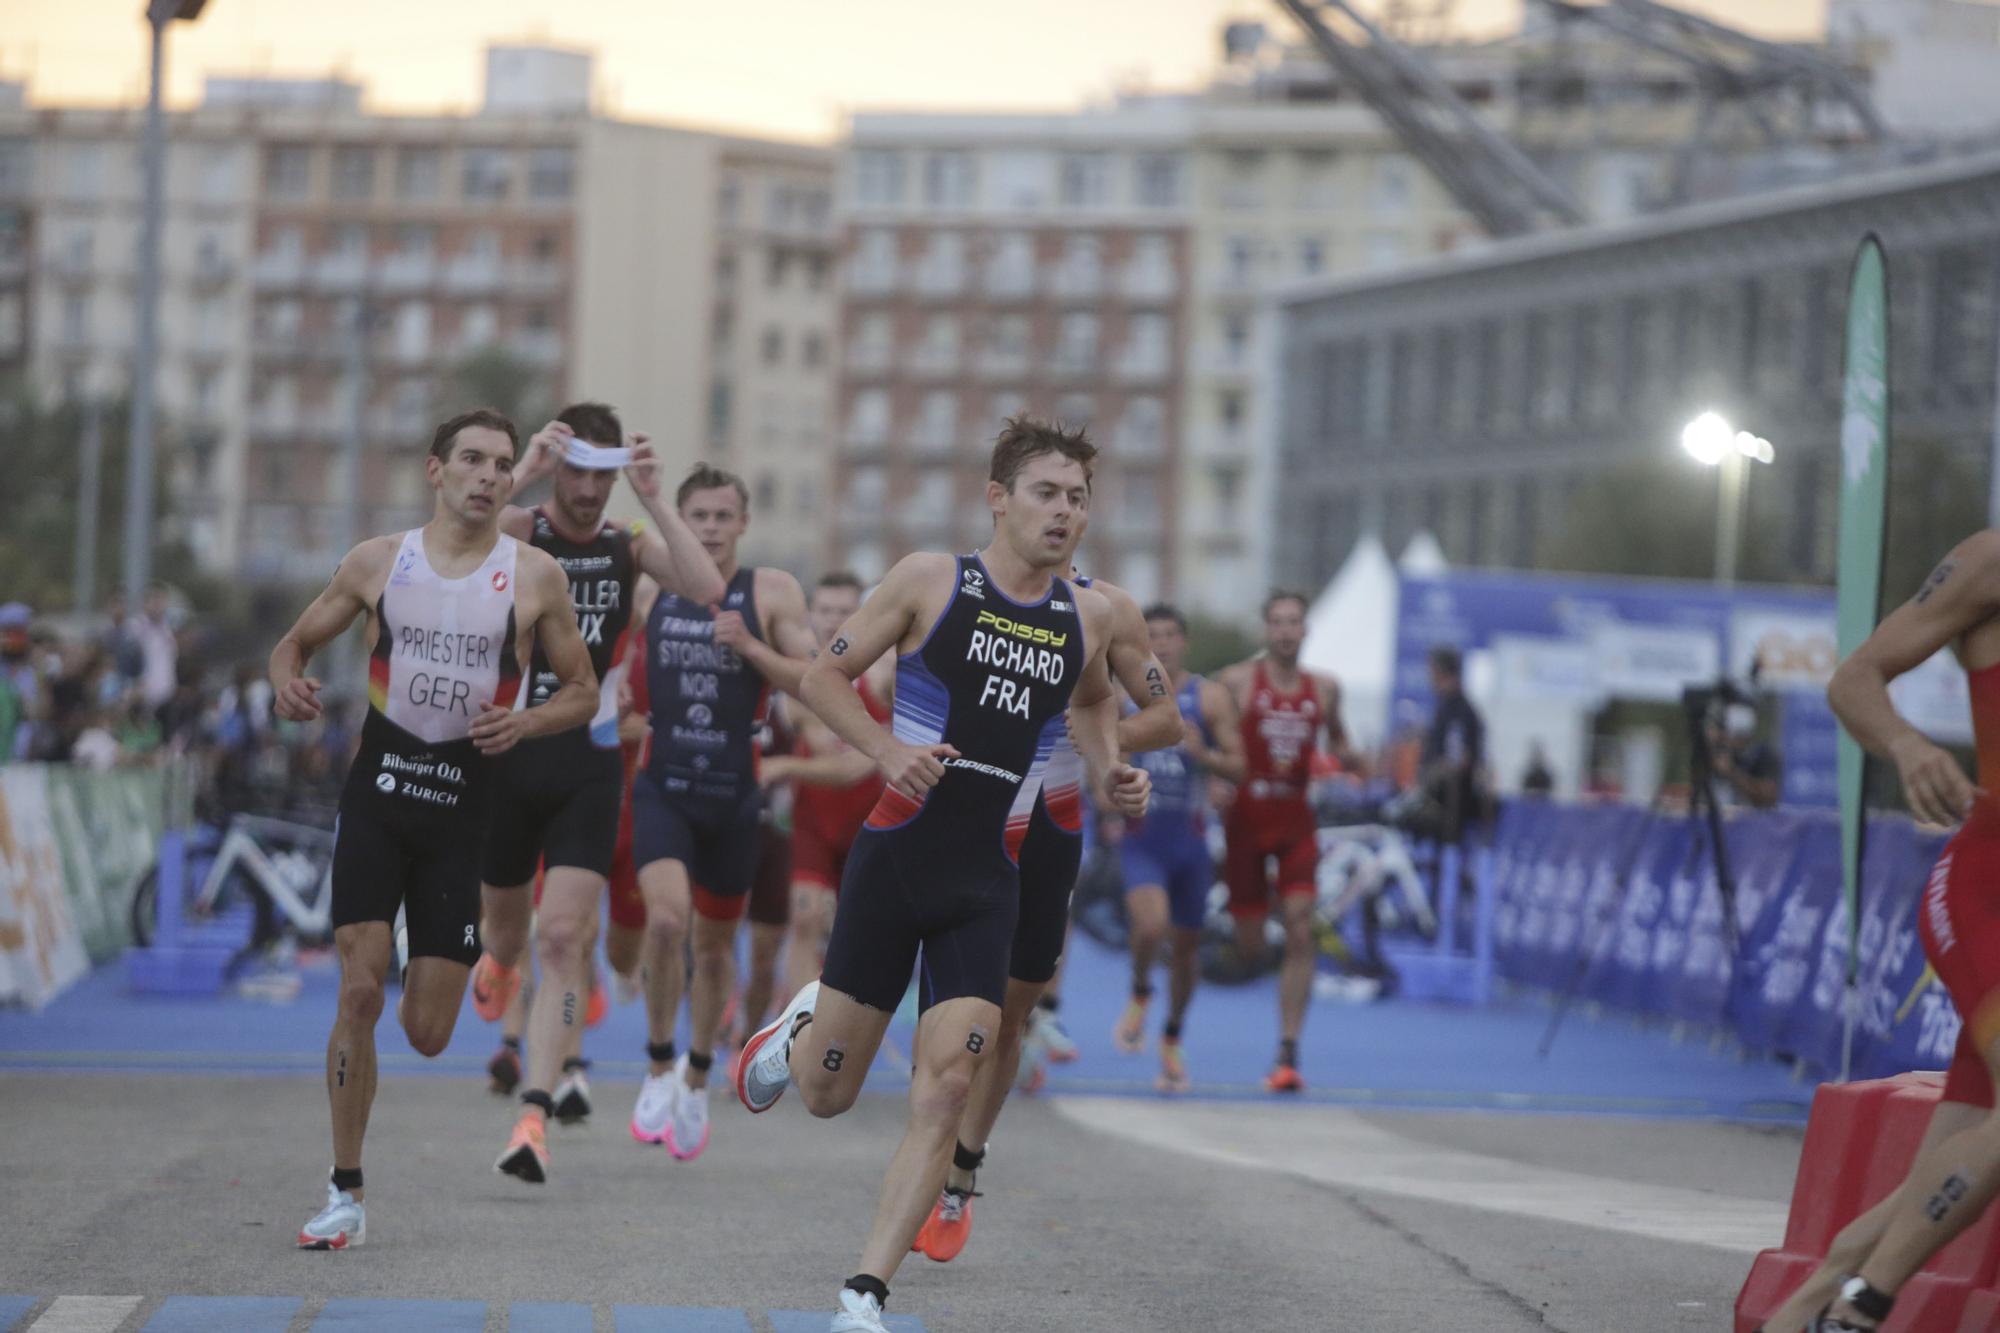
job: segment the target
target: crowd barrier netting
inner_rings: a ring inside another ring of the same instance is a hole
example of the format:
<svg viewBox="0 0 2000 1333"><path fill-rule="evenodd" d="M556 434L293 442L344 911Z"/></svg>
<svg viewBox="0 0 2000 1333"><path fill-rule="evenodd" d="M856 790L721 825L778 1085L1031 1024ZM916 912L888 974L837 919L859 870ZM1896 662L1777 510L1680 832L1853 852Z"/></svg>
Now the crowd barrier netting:
<svg viewBox="0 0 2000 1333"><path fill-rule="evenodd" d="M1516 801L1505 807L1495 834L1496 967L1512 983L1560 992L1575 984L1580 999L1732 1032L1751 1050L1801 1060L1820 1074L1839 1071L1848 926L1842 891L1838 817L1822 812L1732 812L1724 832L1736 893L1738 939L1729 940L1707 826L1681 813L1654 813L1628 806ZM1870 1078L1947 1065L1961 1024L1943 988L1928 974L1917 930L1918 902L1945 835L1920 831L1903 816L1877 816L1869 824L1865 851L1854 1077Z"/></svg>
<svg viewBox="0 0 2000 1333"><path fill-rule="evenodd" d="M118 955L129 942L128 903L133 884L155 858L164 818L165 776L158 770L119 770L100 774L62 766L0 765L0 1002L42 1006L98 963Z"/></svg>

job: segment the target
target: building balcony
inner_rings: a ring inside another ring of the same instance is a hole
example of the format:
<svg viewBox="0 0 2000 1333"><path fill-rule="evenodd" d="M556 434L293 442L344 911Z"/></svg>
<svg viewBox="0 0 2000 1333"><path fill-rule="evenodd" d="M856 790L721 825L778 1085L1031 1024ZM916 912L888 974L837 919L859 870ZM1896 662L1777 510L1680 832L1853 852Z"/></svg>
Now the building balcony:
<svg viewBox="0 0 2000 1333"><path fill-rule="evenodd" d="M976 358L976 371L982 379L998 381L1022 379L1031 372L1031 360L1025 351L1011 351L989 348L979 353Z"/></svg>
<svg viewBox="0 0 2000 1333"><path fill-rule="evenodd" d="M851 294L862 296L882 296L894 293L898 285L898 272L894 263L873 263L855 262L848 267L847 286Z"/></svg>
<svg viewBox="0 0 2000 1333"><path fill-rule="evenodd" d="M1132 266L1125 269L1119 278L1119 290L1128 301L1139 304L1170 304L1179 294L1179 279L1172 269L1153 266L1141 267Z"/></svg>
<svg viewBox="0 0 2000 1333"><path fill-rule="evenodd" d="M988 269L982 278L981 289L989 299L1000 302L1028 301L1035 295L1035 275L1032 267L1023 265L997 266Z"/></svg>
<svg viewBox="0 0 2000 1333"><path fill-rule="evenodd" d="M1255 378L1257 372L1256 361L1249 346L1233 347L1225 343L1207 343L1199 348L1196 359L1197 370L1205 376L1242 382Z"/></svg>
<svg viewBox="0 0 2000 1333"><path fill-rule="evenodd" d="M959 443L958 431L955 423L948 427L935 424L920 423L912 429L907 438L907 445L911 452L921 457L932 458L948 457L955 452Z"/></svg>
<svg viewBox="0 0 2000 1333"><path fill-rule="evenodd" d="M564 346L562 336L553 329L527 330L516 334L509 341L509 346L515 355L532 364L545 367L557 365L562 361Z"/></svg>
<svg viewBox="0 0 2000 1333"><path fill-rule="evenodd" d="M1068 354L1059 352L1048 359L1047 368L1050 377L1061 379L1087 379L1096 376L1101 368L1099 358L1094 355Z"/></svg>
<svg viewBox="0 0 2000 1333"><path fill-rule="evenodd" d="M877 376L885 374L890 370L893 360L893 347L887 343L855 342L848 347L845 363L846 368L852 375Z"/></svg>
<svg viewBox="0 0 2000 1333"><path fill-rule="evenodd" d="M228 284L236 276L237 266L233 261L219 255L206 255L198 258L191 271L190 280L198 288L208 289Z"/></svg>
<svg viewBox="0 0 2000 1333"><path fill-rule="evenodd" d="M1128 349L1119 356L1116 365L1116 374L1121 381L1130 384L1157 384L1169 378L1171 373L1171 357L1163 350Z"/></svg>
<svg viewBox="0 0 2000 1333"><path fill-rule="evenodd" d="M426 254L396 254L383 261L377 271L377 283L383 291L414 291L430 288L437 280L437 264L431 256Z"/></svg>
<svg viewBox="0 0 2000 1333"><path fill-rule="evenodd" d="M444 270L444 285L447 290L457 295L479 295L495 293L500 289L505 276L503 267L497 260L461 256L448 262Z"/></svg>
<svg viewBox="0 0 2000 1333"><path fill-rule="evenodd" d="M366 286L368 279L368 263L365 255L358 253L335 253L321 256L312 262L310 281L316 290L331 292L357 291Z"/></svg>
<svg viewBox="0 0 2000 1333"><path fill-rule="evenodd" d="M928 264L921 264L912 269L911 287L919 297L932 300L952 299L962 296L967 292L967 275L963 266Z"/></svg>
<svg viewBox="0 0 2000 1333"><path fill-rule="evenodd" d="M521 293L545 294L560 290L566 281L564 267L554 261L515 261L505 266L506 285Z"/></svg>
<svg viewBox="0 0 2000 1333"><path fill-rule="evenodd" d="M955 376L961 371L962 357L958 347L919 346L909 358L907 364L909 371L918 376L928 378L941 378Z"/></svg>
<svg viewBox="0 0 2000 1333"><path fill-rule="evenodd" d="M1059 267L1049 269L1047 276L1047 291L1050 296L1060 301L1093 301L1101 298L1106 290L1102 272Z"/></svg>
<svg viewBox="0 0 2000 1333"><path fill-rule="evenodd" d="M844 431L842 437L844 449L851 456L878 454L887 448L890 432L885 424L850 422Z"/></svg>
<svg viewBox="0 0 2000 1333"><path fill-rule="evenodd" d="M302 255L288 252L260 254L254 259L252 273L254 284L261 288L288 288L302 285L306 276L306 263Z"/></svg>
<svg viewBox="0 0 2000 1333"><path fill-rule="evenodd" d="M301 434L302 414L296 405L272 404L253 405L250 416L250 427L253 434L259 437L277 439L295 439Z"/></svg>

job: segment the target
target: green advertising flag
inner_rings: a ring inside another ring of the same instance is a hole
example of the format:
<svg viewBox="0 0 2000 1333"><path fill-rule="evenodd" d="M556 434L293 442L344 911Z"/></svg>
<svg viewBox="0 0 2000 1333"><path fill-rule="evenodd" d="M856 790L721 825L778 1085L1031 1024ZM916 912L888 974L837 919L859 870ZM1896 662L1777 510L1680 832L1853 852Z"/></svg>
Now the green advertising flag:
<svg viewBox="0 0 2000 1333"><path fill-rule="evenodd" d="M1879 240L1872 234L1863 239L1853 266L1847 316L1841 440L1842 465L1837 574L1837 642L1843 660L1873 632L1880 616L1886 508L1889 386L1888 381L1886 260ZM1848 929L1847 972L1849 998L1847 1047L1851 1048L1854 993L1858 968L1866 753L1844 730L1838 739L1838 785L1842 830L1843 880ZM1842 1077L1846 1077L1847 1058L1844 1050Z"/></svg>

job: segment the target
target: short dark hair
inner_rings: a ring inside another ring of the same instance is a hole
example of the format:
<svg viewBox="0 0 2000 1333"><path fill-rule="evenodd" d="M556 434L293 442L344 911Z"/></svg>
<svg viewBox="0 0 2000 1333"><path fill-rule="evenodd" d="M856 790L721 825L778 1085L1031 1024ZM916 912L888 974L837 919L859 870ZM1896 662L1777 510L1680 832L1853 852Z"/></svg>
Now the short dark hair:
<svg viewBox="0 0 2000 1333"><path fill-rule="evenodd" d="M1453 646L1440 644L1432 646L1428 653L1428 661L1431 668L1440 674L1453 679L1462 679L1463 660L1460 650Z"/></svg>
<svg viewBox="0 0 2000 1333"><path fill-rule="evenodd" d="M1143 612L1143 619L1148 623L1158 620L1169 620L1185 635L1188 630L1188 623L1184 614L1175 606L1166 602L1157 602L1145 608Z"/></svg>
<svg viewBox="0 0 2000 1333"><path fill-rule="evenodd" d="M556 420L571 427L577 437L587 442L610 448L622 447L624 436L622 425L613 407L599 402L581 402L564 407L556 416Z"/></svg>
<svg viewBox="0 0 2000 1333"><path fill-rule="evenodd" d="M1097 448L1088 440L1084 427L1069 429L1061 424L1018 415L1006 419L991 453L989 478L1011 492L1021 470L1033 459L1050 454L1057 454L1082 466L1088 487L1092 479Z"/></svg>
<svg viewBox="0 0 2000 1333"><path fill-rule="evenodd" d="M822 574L815 583L815 591L826 590L847 589L860 593L865 591L863 583L857 575L848 570L835 570Z"/></svg>
<svg viewBox="0 0 2000 1333"><path fill-rule="evenodd" d="M705 462L696 464L680 485L676 494L676 508L683 506L691 494L700 491L733 486L740 498L745 512L749 511L750 497L746 484L738 475Z"/></svg>
<svg viewBox="0 0 2000 1333"><path fill-rule="evenodd" d="M429 451L430 456L447 463L457 437L465 428L478 427L499 431L508 437L518 458L520 441L517 429L512 421L500 412L489 408L477 408L459 414L443 422L436 428Z"/></svg>
<svg viewBox="0 0 2000 1333"><path fill-rule="evenodd" d="M1292 601L1299 603L1302 612L1309 610L1309 600L1304 593L1291 589L1277 588L1270 591L1263 604L1262 615L1267 618L1275 606L1283 602Z"/></svg>

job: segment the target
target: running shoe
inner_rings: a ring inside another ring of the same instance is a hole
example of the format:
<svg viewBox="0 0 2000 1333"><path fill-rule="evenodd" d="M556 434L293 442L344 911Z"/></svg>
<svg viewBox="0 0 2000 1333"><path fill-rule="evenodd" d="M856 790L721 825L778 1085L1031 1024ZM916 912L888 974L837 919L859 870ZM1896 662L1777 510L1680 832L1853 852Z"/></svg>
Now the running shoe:
<svg viewBox="0 0 2000 1333"><path fill-rule="evenodd" d="M961 1252L969 1239L973 1199L979 1195L972 1191L958 1191L947 1187L940 1195L920 1235L923 1252L935 1262L949 1262Z"/></svg>
<svg viewBox="0 0 2000 1333"><path fill-rule="evenodd" d="M523 1112L516 1124L509 1143L494 1165L495 1172L513 1176L527 1183L536 1184L546 1183L549 1155L546 1146L544 1121L531 1110Z"/></svg>
<svg viewBox="0 0 2000 1333"><path fill-rule="evenodd" d="M555 1118L565 1126L578 1124L588 1118L593 1108L584 1065L565 1070L552 1095Z"/></svg>
<svg viewBox="0 0 2000 1333"><path fill-rule="evenodd" d="M1128 1054L1142 1054L1146 1046L1145 1027L1149 1004L1149 999L1132 996L1113 1030L1114 1043L1121 1052Z"/></svg>
<svg viewBox="0 0 2000 1333"><path fill-rule="evenodd" d="M365 1214L362 1204L356 1201L350 1192L338 1190L329 1181L327 1205L304 1225L298 1236L298 1248L313 1250L341 1250L362 1245L365 1241Z"/></svg>
<svg viewBox="0 0 2000 1333"><path fill-rule="evenodd" d="M658 1144L665 1143L668 1123L682 1084L677 1068L664 1074L649 1076L643 1081L631 1121L631 1135L641 1143Z"/></svg>
<svg viewBox="0 0 2000 1333"><path fill-rule="evenodd" d="M586 1029L594 1029L600 1026L608 1015L609 999L606 989L604 976L600 970L593 973L592 986L586 1006Z"/></svg>
<svg viewBox="0 0 2000 1333"><path fill-rule="evenodd" d="M820 988L819 980L814 980L801 989L772 1022L752 1036L745 1045L738 1061L735 1087L740 1100L752 1113L762 1113L776 1103L791 1081L789 1054L800 1016L813 1013Z"/></svg>
<svg viewBox="0 0 2000 1333"><path fill-rule="evenodd" d="M1182 1093L1190 1090L1191 1082L1186 1071L1182 1045L1179 1039L1169 1039L1163 1037L1160 1044L1161 1070L1156 1082L1156 1090L1165 1093Z"/></svg>
<svg viewBox="0 0 2000 1333"><path fill-rule="evenodd" d="M1038 1006L1032 1013L1030 1021L1031 1031L1040 1028L1040 1041L1046 1058L1050 1063L1063 1064L1074 1062L1080 1054L1077 1045L1067 1032L1055 1011Z"/></svg>
<svg viewBox="0 0 2000 1333"><path fill-rule="evenodd" d="M482 953L473 970L471 981L471 991L476 1014L485 1022L495 1022L501 1019L521 985L522 977L520 969L504 969L488 954Z"/></svg>
<svg viewBox="0 0 2000 1333"><path fill-rule="evenodd" d="M1296 1067L1281 1064L1274 1067L1264 1082L1267 1091L1275 1093L1297 1093L1305 1090L1305 1084Z"/></svg>
<svg viewBox="0 0 2000 1333"><path fill-rule="evenodd" d="M522 1070L519 1053L513 1048L503 1045L489 1062L487 1069L490 1081L490 1090L499 1095L511 1095L521 1080Z"/></svg>
<svg viewBox="0 0 2000 1333"><path fill-rule="evenodd" d="M840 1294L839 1309L834 1315L828 1333L889 1333L882 1319L882 1305L872 1294L860 1293L845 1287Z"/></svg>
<svg viewBox="0 0 2000 1333"><path fill-rule="evenodd" d="M707 1145L710 1133L709 1088L706 1084L699 1088L686 1085L689 1055L681 1053L671 1077L681 1084L667 1118L665 1129L665 1143L674 1159L682 1161L691 1161L699 1157Z"/></svg>
<svg viewBox="0 0 2000 1333"><path fill-rule="evenodd" d="M1034 1095L1040 1093L1046 1086L1048 1074L1047 1066L1042 1059L1036 1058L1031 1061L1024 1056L1016 1077L1017 1090L1026 1095Z"/></svg>

